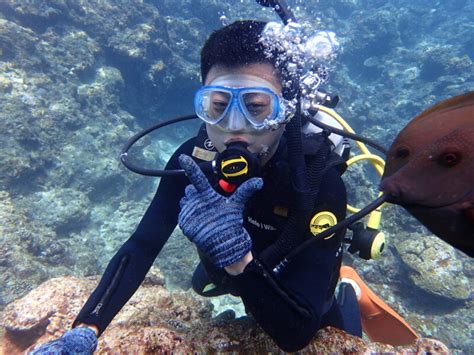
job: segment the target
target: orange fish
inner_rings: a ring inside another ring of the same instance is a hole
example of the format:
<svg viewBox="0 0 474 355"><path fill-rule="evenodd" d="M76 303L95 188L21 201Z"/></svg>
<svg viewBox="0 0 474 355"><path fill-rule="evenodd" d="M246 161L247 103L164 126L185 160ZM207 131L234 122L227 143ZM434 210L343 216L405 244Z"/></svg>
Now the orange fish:
<svg viewBox="0 0 474 355"><path fill-rule="evenodd" d="M398 135L388 152L385 171L379 188L389 196L389 202L401 205L429 229L433 233L448 243L472 257L474 256L474 91L454 97L441 102L426 110L412 120Z"/></svg>

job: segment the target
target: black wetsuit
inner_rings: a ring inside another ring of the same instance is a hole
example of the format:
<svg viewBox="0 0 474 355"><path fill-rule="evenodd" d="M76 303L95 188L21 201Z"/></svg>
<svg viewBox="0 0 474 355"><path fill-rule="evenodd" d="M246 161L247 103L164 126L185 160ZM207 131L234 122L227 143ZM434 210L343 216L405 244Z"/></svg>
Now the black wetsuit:
<svg viewBox="0 0 474 355"><path fill-rule="evenodd" d="M283 139L276 153L266 165L263 172L264 188L253 195L246 205L244 212L244 226L252 238L254 259L239 276L230 276L223 270L217 270L204 259L202 264L206 267L206 272L215 284L225 284L232 293L240 296L247 310L283 350L295 351L307 345L318 329L327 325L345 329L338 303L334 301L334 293L339 274L342 255L341 247L343 232L338 233L328 240L313 244L303 251L277 276L259 262L259 254L274 242L279 235L287 219L285 215L294 199L286 156L286 146ZM184 176L162 177L156 195L135 232L122 246L110 262L99 284L79 314L74 324L82 323L96 325L101 333L141 284L146 274L176 226L180 200L189 181ZM344 219L346 212L346 190L340 175L334 167L325 173L313 215L320 211L330 211L340 220ZM192 155L196 140L192 139L182 145L168 161L167 169L179 169L178 156L183 153ZM305 238L315 238L310 232L310 222L308 219ZM209 176L211 183L217 185L216 178Z"/></svg>

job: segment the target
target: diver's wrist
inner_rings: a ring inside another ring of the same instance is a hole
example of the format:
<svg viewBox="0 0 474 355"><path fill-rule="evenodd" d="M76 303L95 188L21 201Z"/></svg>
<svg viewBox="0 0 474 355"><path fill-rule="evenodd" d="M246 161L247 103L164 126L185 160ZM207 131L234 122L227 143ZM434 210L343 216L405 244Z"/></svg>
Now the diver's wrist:
<svg viewBox="0 0 474 355"><path fill-rule="evenodd" d="M230 265L225 267L226 272L231 275L234 276L241 274L244 270L247 265L254 259L250 250L243 258L236 262Z"/></svg>
<svg viewBox="0 0 474 355"><path fill-rule="evenodd" d="M74 328L79 328L83 327L84 328L88 328L94 331L96 336L98 337L99 331L98 327L94 325L84 324L85 323L80 323Z"/></svg>

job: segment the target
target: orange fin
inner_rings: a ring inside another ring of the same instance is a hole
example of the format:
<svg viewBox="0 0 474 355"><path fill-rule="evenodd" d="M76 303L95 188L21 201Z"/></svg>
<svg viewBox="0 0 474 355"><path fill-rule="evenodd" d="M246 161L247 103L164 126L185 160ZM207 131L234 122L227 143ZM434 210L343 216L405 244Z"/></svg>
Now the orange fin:
<svg viewBox="0 0 474 355"><path fill-rule="evenodd" d="M346 266L342 266L340 272L340 277L349 279L355 282L360 287L361 295L359 302L363 332L366 333L370 340L374 342L378 342L395 346L406 345L413 344L419 337L416 333L400 315L378 297L362 280L353 268Z"/></svg>

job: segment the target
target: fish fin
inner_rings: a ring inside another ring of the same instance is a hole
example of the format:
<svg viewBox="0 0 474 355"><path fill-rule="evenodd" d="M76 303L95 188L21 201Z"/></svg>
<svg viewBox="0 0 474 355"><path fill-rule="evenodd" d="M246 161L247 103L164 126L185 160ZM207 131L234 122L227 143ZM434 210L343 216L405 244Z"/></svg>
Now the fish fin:
<svg viewBox="0 0 474 355"><path fill-rule="evenodd" d="M452 109L463 106L468 105L474 105L474 91L470 91L470 92L449 98L438 103L424 111L416 117L414 118L412 122L418 121L431 114L437 111L441 111L447 109Z"/></svg>

